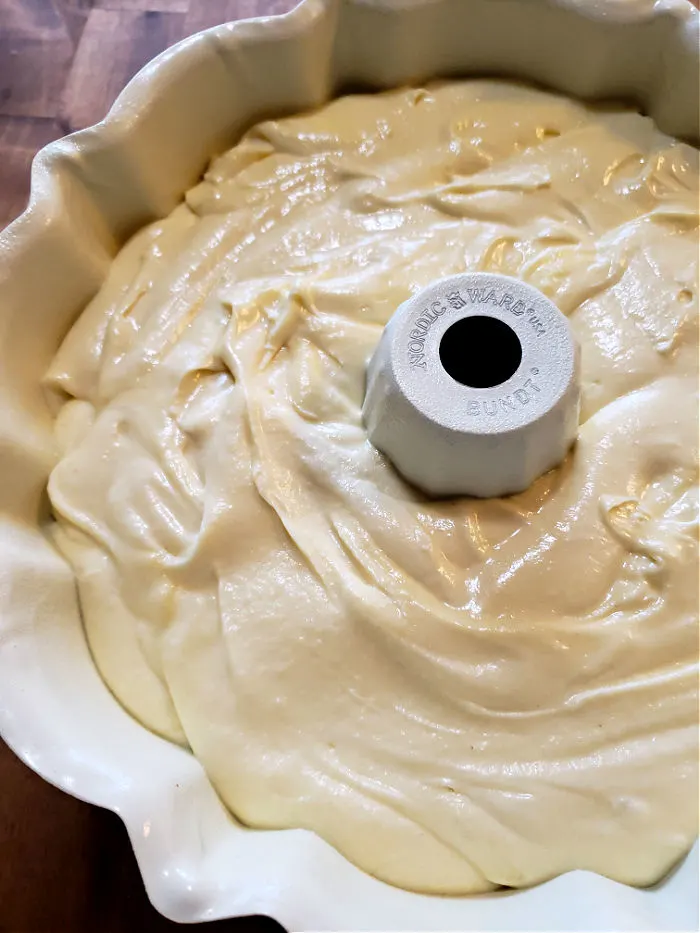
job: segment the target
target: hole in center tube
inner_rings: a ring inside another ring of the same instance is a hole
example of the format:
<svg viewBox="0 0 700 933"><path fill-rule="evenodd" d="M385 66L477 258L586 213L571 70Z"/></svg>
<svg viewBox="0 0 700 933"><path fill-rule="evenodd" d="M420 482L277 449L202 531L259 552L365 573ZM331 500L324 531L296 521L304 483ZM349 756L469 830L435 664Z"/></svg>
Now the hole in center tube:
<svg viewBox="0 0 700 933"><path fill-rule="evenodd" d="M516 333L509 325L496 318L483 315L474 315L457 321L448 328L441 339L439 353L442 366L451 377L463 385L474 388L489 388L499 385L509 379L517 371L522 359L522 346Z"/></svg>

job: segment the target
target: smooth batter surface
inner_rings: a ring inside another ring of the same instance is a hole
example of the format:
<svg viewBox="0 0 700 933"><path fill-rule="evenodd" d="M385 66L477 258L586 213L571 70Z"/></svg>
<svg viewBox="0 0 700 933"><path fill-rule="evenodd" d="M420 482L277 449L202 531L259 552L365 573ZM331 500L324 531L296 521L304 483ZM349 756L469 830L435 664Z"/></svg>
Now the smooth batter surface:
<svg viewBox="0 0 700 933"><path fill-rule="evenodd" d="M89 641L102 675L121 702L149 728L192 748L233 813L250 826L312 828L362 868L393 883L418 890L451 893L530 884L578 867L641 886L657 880L689 847L697 832L697 367L698 153L658 133L647 118L620 110L592 111L567 99L503 83L473 81L336 101L314 114L261 124L219 159L170 217L139 232L121 252L104 287L69 333L47 376L47 384L68 396L55 425L62 458L49 480L56 542L75 568ZM403 483L368 442L360 418L366 364L390 314L410 294L439 276L486 269L520 277L547 293L570 319L582 346L583 406L579 443L566 463L509 500L429 502Z"/></svg>

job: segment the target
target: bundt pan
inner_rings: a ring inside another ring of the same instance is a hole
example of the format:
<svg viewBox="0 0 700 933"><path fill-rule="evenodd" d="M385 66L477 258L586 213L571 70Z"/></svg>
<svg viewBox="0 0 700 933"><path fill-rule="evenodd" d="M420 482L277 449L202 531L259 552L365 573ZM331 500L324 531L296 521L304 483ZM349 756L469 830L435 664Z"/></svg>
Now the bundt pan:
<svg viewBox="0 0 700 933"><path fill-rule="evenodd" d="M92 663L83 633L72 573L41 531L48 518L46 481L55 459L50 417L39 381L67 330L100 285L118 248L139 226L172 210L212 156L231 144L258 118L312 108L348 87L384 88L446 75L500 75L529 80L579 97L633 99L666 132L698 143L698 14L686 0L305 0L292 13L279 17L224 25L187 39L152 62L130 83L102 123L47 146L34 160L30 206L0 237L0 731L15 752L40 775L71 794L118 813L125 822L153 905L168 917L184 923L265 912L291 930L597 930L636 931L698 929L698 846L676 871L653 889L636 890L587 872L575 871L532 889L461 898L423 896L394 888L360 872L317 836L304 830L256 831L239 826L221 804L198 762L189 753L151 734L128 715L107 690Z"/></svg>

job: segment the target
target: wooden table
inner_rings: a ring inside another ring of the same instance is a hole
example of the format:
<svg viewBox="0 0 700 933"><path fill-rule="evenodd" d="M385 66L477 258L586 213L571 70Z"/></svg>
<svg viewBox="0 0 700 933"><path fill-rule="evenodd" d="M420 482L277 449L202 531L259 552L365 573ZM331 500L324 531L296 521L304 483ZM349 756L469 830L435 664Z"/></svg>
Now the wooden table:
<svg viewBox="0 0 700 933"><path fill-rule="evenodd" d="M285 11L294 5L294 0L0 0L0 230L25 207L29 189L29 166L36 151L50 141L102 118L121 88L148 60L181 38L206 27L238 18ZM184 929L163 919L148 902L125 830L118 817L79 801L50 786L21 763L0 740L0 932L5 933L157 933ZM198 929L213 933L271 933L282 929L271 920L262 918L209 924Z"/></svg>
<svg viewBox="0 0 700 933"><path fill-rule="evenodd" d="M89 126L102 118L125 83L150 59L180 39L208 26L256 15L285 12L295 5L295 0L0 0L0 229L24 209L29 189L29 167L36 150L69 132Z"/></svg>

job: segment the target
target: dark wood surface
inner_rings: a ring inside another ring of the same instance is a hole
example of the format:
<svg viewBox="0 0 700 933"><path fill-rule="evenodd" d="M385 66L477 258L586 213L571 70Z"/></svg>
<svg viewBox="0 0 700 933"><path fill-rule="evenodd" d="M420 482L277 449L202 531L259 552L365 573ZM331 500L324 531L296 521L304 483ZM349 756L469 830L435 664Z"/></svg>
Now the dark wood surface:
<svg viewBox="0 0 700 933"><path fill-rule="evenodd" d="M241 18L284 12L295 5L295 0L0 0L0 230L25 207L29 188L29 169L34 153L50 141L100 120L126 82L150 59L180 39L209 26Z"/></svg>
<svg viewBox="0 0 700 933"><path fill-rule="evenodd" d="M0 230L22 210L28 198L30 163L36 151L52 140L97 121L103 116L122 87L148 60L176 41L200 29L230 20L284 11L294 6L294 0L0 0ZM184 929L163 919L149 904L124 827L116 816L81 802L50 786L22 764L0 740L0 932L5 933L162 933ZM213 933L271 933L282 930L271 920L256 918L233 921L223 921L199 927Z"/></svg>

